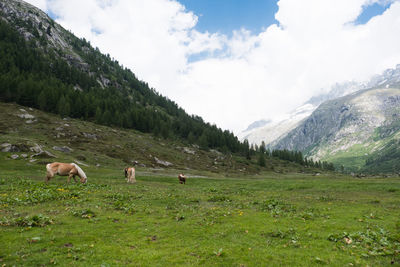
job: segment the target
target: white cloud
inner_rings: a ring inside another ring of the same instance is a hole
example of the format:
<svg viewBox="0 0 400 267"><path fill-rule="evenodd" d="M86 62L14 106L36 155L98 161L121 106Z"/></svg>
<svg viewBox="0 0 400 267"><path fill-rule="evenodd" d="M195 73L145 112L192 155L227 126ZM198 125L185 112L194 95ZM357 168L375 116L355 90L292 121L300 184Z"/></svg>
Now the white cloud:
<svg viewBox="0 0 400 267"><path fill-rule="evenodd" d="M168 0L67 0L31 1L34 4L42 5L58 16L58 22L79 36L89 40L103 52L108 53L160 92L174 100L189 112L202 116L205 120L216 124L220 127L239 131L255 120L262 118L279 118L333 83L353 79L360 80L400 63L400 2L391 0L282 0L278 1L279 9L275 16L280 25L271 25L258 35L253 35L245 29L237 29L231 38L219 34L198 32L194 28L199 18L176 1ZM376 2L385 3L394 2L383 14L372 18L366 25L357 25L353 23L365 7ZM190 57L197 54L208 55L203 59L191 62Z"/></svg>

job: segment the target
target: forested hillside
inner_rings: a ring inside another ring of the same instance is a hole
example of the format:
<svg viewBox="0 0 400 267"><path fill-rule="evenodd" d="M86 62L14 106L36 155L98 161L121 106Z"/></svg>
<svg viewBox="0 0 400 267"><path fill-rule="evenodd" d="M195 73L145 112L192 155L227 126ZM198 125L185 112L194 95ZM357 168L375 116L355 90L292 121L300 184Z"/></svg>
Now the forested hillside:
<svg viewBox="0 0 400 267"><path fill-rule="evenodd" d="M122 66L108 55L104 55L84 39L79 39L64 29L41 11L21 1L7 1L0 3L0 101L12 102L68 117L79 118L104 125L135 129L145 133L149 133L166 138L176 138L186 140L190 143L198 144L202 148L217 148L222 151L245 152L249 149L247 143L240 143L236 137L230 132L204 122L201 117L189 115L174 102L161 95L157 91L138 79L130 70Z"/></svg>
<svg viewBox="0 0 400 267"><path fill-rule="evenodd" d="M264 146L250 147L248 140L241 142L232 133L205 122L199 116L189 115L173 101L161 95L157 91L138 79L129 69L123 67L109 55L101 54L98 48L93 48L89 42L84 39L79 39L56 23L42 11L22 1L16 0L4 0L0 4L0 101L16 103L65 117L76 118L107 126L138 130L143 133L149 133L158 138L169 140L176 140L195 145L202 149L217 149L223 152L230 152L245 157L249 160L257 155L259 166L266 167L265 157L269 158L273 157L297 163L307 167L333 170L333 166L319 162L305 161L302 155L294 157L296 152L284 151L267 152Z"/></svg>

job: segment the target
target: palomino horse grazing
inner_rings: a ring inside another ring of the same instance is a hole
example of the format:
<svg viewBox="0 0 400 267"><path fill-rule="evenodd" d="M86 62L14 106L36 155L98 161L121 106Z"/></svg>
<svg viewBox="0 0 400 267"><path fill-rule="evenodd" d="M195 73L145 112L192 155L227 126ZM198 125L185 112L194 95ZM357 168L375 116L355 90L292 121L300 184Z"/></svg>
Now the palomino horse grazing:
<svg viewBox="0 0 400 267"><path fill-rule="evenodd" d="M124 169L125 175L126 179L127 177L127 182L130 183L136 183L135 174L135 168L133 167L127 167Z"/></svg>
<svg viewBox="0 0 400 267"><path fill-rule="evenodd" d="M65 163L53 162L55 163L50 163L46 165L47 174L46 177L46 182L47 182L56 175L64 176L68 176L68 184L70 181L72 177L77 183L77 181L75 177L76 175L80 177L81 184L82 183L86 183L87 181L87 177L85 173L83 171L77 164L73 163Z"/></svg>
<svg viewBox="0 0 400 267"><path fill-rule="evenodd" d="M179 174L178 177L180 185L181 184L185 184L186 180L186 176L183 174Z"/></svg>

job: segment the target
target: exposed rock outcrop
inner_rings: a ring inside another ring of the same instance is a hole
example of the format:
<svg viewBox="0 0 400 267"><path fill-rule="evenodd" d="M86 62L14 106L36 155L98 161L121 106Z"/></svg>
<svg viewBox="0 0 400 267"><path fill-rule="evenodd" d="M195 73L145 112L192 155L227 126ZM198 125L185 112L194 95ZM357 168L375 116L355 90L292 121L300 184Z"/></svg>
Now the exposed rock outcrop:
<svg viewBox="0 0 400 267"><path fill-rule="evenodd" d="M72 149L66 146L61 147L57 146L53 146L53 148L54 150L66 153L69 153L73 151Z"/></svg>
<svg viewBox="0 0 400 267"><path fill-rule="evenodd" d="M155 162L159 165L161 165L167 167L173 166L174 165L170 162L158 159L157 157L154 157Z"/></svg>

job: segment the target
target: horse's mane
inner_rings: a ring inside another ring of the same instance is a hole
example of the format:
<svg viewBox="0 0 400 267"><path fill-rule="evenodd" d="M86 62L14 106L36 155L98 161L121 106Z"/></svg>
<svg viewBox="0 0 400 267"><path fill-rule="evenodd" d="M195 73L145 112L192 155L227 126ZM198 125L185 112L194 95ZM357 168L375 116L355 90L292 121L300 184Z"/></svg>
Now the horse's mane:
<svg viewBox="0 0 400 267"><path fill-rule="evenodd" d="M76 164L75 163L71 163L77 170L80 177L86 179L87 179L87 177L83 170Z"/></svg>

